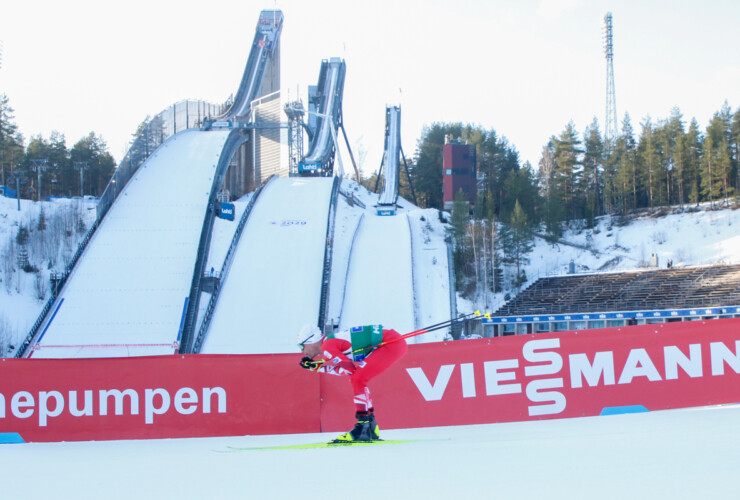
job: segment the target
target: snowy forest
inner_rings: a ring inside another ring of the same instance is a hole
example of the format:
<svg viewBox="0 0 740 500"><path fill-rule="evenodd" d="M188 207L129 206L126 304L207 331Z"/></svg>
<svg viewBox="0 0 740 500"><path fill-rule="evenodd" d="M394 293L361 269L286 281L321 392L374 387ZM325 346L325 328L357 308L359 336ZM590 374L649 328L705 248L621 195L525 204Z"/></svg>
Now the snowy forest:
<svg viewBox="0 0 740 500"><path fill-rule="evenodd" d="M419 206L442 208L442 152L445 136L462 139L475 146L478 160L478 198L471 211L463 201L456 202L451 217L452 232L456 244L455 265L459 289L467 295L482 288L491 291L515 289L528 280L522 270L536 235L555 243L566 229L588 229L594 227L596 217L607 215L624 218L637 209L658 209L669 206L693 206L706 202L718 207L724 207L736 202L740 185L740 108L733 113L727 101L703 130L694 118L688 124L677 107L668 118L656 121L647 116L640 124L640 132L636 132L629 114L624 115L619 136L609 144L603 139L597 118L580 134L572 121L545 144L537 168L528 163L520 164L516 148L495 131L458 123L436 123L426 129L418 142L416 154L409 168ZM410 200L411 194L406 177L401 175L401 195ZM508 280L501 280L505 267L507 271Z"/></svg>

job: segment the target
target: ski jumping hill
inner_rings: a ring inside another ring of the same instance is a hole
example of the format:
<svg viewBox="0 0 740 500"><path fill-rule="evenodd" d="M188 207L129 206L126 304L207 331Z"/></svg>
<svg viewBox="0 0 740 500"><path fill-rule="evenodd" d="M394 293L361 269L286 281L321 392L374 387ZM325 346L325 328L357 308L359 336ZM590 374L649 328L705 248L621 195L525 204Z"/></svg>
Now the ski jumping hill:
<svg viewBox="0 0 740 500"><path fill-rule="evenodd" d="M317 324L322 277L327 222L332 188L333 178L312 178L293 177L275 179L266 186L250 215L239 241L229 272L223 279L222 288L201 353L236 353L249 354L283 352L294 352L296 348L295 334L305 323Z"/></svg>
<svg viewBox="0 0 740 500"><path fill-rule="evenodd" d="M379 323L402 332L414 331L414 293L411 256L411 242L408 217L405 213L391 217L368 215L362 218L350 257L347 279L347 291L341 315L340 329L346 329L356 325ZM408 306L398 307L399 302Z"/></svg>
<svg viewBox="0 0 740 500"><path fill-rule="evenodd" d="M204 216L208 209L210 189L214 181L220 157L231 131L206 132L191 130L172 136L143 164L118 197L94 235L40 330L32 356L38 358L101 357L171 354L177 351L178 334L190 291Z"/></svg>

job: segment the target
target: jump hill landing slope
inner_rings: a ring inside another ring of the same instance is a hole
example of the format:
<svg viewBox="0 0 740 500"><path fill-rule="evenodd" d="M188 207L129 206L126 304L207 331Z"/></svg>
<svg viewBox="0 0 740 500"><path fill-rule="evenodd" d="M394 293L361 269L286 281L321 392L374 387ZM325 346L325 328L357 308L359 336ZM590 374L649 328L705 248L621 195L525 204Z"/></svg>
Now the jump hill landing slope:
<svg viewBox="0 0 740 500"><path fill-rule="evenodd" d="M240 240L228 275L224 279L221 293L201 353L218 353L251 354L295 351L295 334L303 324L317 322L318 317L327 221L333 178L300 178L278 178L268 185L253 209Z"/></svg>
<svg viewBox="0 0 740 500"><path fill-rule="evenodd" d="M186 298L189 294L200 233L218 160L229 132L186 131L170 138L144 163L122 192L97 230L54 307L57 313L48 317L38 349L31 354L36 358L101 357L170 354L174 351Z"/></svg>

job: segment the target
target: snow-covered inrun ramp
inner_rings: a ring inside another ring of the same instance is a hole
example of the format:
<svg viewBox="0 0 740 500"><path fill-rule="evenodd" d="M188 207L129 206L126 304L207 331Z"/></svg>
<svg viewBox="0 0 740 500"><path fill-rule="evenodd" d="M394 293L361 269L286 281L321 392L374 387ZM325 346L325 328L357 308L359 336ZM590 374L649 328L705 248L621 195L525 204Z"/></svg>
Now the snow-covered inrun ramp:
<svg viewBox="0 0 740 500"><path fill-rule="evenodd" d="M277 178L267 185L253 209L239 242L228 275L223 278L221 293L200 353L250 354L296 352L296 334L303 324L317 324L326 241L326 231L333 178Z"/></svg>
<svg viewBox="0 0 740 500"><path fill-rule="evenodd" d="M31 355L38 358L102 357L172 354L177 350L176 344L186 302L190 291L200 235L218 162L230 131L207 132L190 130L172 136L143 164L118 197L94 235L43 326L36 350Z"/></svg>
<svg viewBox="0 0 740 500"><path fill-rule="evenodd" d="M405 213L390 217L367 215L362 219L356 238L352 246L347 281L346 293L340 319L340 329L365 324L381 324L387 328L392 328L402 333L411 331L415 328L411 238L408 218Z"/></svg>

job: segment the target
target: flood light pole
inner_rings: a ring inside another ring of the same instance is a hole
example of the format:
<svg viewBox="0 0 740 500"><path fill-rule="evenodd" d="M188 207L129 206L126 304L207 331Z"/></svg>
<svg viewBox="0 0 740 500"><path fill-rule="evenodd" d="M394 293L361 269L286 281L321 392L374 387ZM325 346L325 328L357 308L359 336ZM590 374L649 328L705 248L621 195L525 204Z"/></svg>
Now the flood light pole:
<svg viewBox="0 0 740 500"><path fill-rule="evenodd" d="M81 186L80 197L83 198L84 196L84 171L89 168L87 161L74 161L74 168L80 171L80 182Z"/></svg>
<svg viewBox="0 0 740 500"><path fill-rule="evenodd" d="M32 159L31 162L31 168L37 172L37 179L38 201L41 201L41 182L42 172L48 168L48 159Z"/></svg>

